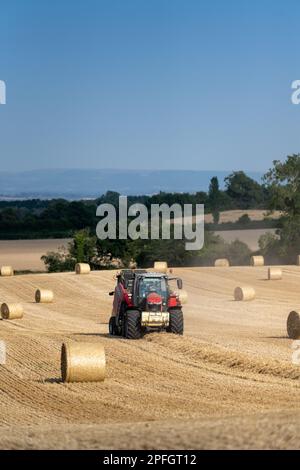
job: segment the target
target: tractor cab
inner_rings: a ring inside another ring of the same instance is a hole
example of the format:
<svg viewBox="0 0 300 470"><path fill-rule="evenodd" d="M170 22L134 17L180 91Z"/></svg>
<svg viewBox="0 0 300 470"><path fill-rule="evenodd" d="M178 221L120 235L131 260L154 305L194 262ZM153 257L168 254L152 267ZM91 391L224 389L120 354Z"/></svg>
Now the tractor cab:
<svg viewBox="0 0 300 470"><path fill-rule="evenodd" d="M168 293L167 281L166 277L161 275L162 274L155 275L155 273L150 273L146 275L137 275L135 279L135 283L133 291L134 295L132 299L133 304L139 307L141 310L146 311L150 310L153 311L166 311L167 309L168 301L167 303Z"/></svg>

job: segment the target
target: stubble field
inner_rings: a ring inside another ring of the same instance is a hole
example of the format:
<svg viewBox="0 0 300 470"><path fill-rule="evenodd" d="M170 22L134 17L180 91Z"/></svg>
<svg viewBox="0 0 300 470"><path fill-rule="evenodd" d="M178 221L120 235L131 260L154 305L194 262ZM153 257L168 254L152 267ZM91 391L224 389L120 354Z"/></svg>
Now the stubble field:
<svg viewBox="0 0 300 470"><path fill-rule="evenodd" d="M3 302L22 302L26 312L22 320L0 321L0 339L7 343L7 363L0 367L0 448L82 448L86 449L111 448L297 448L300 444L300 381L300 369L291 363L291 341L286 336L286 319L289 311L299 307L300 267L283 267L284 277L282 281L266 281L266 268L196 268L174 269L175 273L183 278L185 288L189 295L189 303L184 306L185 322L185 333L182 338L165 333L152 333L137 341L108 337L108 324L111 308L111 298L107 294L114 286L113 271L101 271L78 277L74 273L24 275L0 279L0 294ZM107 357L107 377L104 383L65 384L60 381L60 347L64 340L88 342L103 342ZM258 293L255 301L248 302L233 302L233 288L242 284L252 284ZM33 303L35 288L51 288L55 294L55 303L46 305Z"/></svg>

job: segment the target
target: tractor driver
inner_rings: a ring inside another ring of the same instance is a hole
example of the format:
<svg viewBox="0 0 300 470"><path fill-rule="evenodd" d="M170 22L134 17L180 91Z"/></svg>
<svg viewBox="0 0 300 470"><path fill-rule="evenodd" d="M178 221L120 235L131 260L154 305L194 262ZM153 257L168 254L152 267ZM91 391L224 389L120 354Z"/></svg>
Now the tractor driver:
<svg viewBox="0 0 300 470"><path fill-rule="evenodd" d="M166 288L166 284L163 279L157 278L159 279L149 278L151 279L143 278L145 279L141 280L140 287L140 298L142 299L146 298L149 294L150 293L154 293L154 292L162 296L163 299L166 299L167 293Z"/></svg>

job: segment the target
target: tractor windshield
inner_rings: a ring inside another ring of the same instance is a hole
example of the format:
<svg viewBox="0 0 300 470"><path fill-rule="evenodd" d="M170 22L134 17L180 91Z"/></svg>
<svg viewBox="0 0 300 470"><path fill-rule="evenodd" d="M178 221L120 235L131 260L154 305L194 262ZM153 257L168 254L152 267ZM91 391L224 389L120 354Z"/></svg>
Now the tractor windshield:
<svg viewBox="0 0 300 470"><path fill-rule="evenodd" d="M140 280L139 287L139 294L140 300L144 299L151 293L156 293L161 296L163 300L166 300L167 296L167 290L166 279L162 277L152 277L154 278L149 277L145 277Z"/></svg>

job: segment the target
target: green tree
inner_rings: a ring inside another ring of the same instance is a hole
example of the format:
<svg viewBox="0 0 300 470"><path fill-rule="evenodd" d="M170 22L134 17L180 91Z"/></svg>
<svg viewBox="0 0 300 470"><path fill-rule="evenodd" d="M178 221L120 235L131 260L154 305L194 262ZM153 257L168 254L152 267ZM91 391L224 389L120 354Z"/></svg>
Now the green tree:
<svg viewBox="0 0 300 470"><path fill-rule="evenodd" d="M239 224L247 226L245 225L248 225L251 221L251 220L248 214L243 214L243 215L239 217L238 222Z"/></svg>
<svg viewBox="0 0 300 470"><path fill-rule="evenodd" d="M218 209L219 199L220 201L220 195L219 182L217 177L212 177L210 182L208 194L208 202L212 211Z"/></svg>
<svg viewBox="0 0 300 470"><path fill-rule="evenodd" d="M229 259L231 265L235 265L240 266L245 265L249 265L250 259L252 253L247 244L244 243L239 240L235 240L226 246L225 251L225 257Z"/></svg>
<svg viewBox="0 0 300 470"><path fill-rule="evenodd" d="M273 166L264 176L264 181L270 192L270 200L269 207L271 210L278 209L284 212L285 215L294 217L300 215L300 154L293 154L295 155L288 156L284 162L277 160L273 161Z"/></svg>
<svg viewBox="0 0 300 470"><path fill-rule="evenodd" d="M213 177L210 182L208 196L208 201L209 207L212 213L214 224L218 224L219 223L220 215L220 210L221 192L219 188L219 182L217 177Z"/></svg>
<svg viewBox="0 0 300 470"><path fill-rule="evenodd" d="M281 257L286 262L295 262L295 256L299 253L300 239L300 154L294 154L287 157L285 161L274 160L272 168L264 175L264 182L270 193L269 208L271 212L276 209L282 211L283 215L280 221L281 226L277 232L277 237L261 239L261 246L268 255L276 255Z"/></svg>
<svg viewBox="0 0 300 470"><path fill-rule="evenodd" d="M220 217L220 212L218 210L214 210L212 213L213 220L214 224L218 225L217 224L219 223Z"/></svg>
<svg viewBox="0 0 300 470"><path fill-rule="evenodd" d="M261 185L254 180L248 176L242 171L237 171L239 172L234 172L225 178L226 192L230 198L234 201L237 208L241 209L245 209L263 207L266 202L266 192L262 185Z"/></svg>
<svg viewBox="0 0 300 470"><path fill-rule="evenodd" d="M97 253L96 247L97 243L97 239L96 236L91 236L89 229L84 229L75 233L73 241L70 243L69 250L70 255L79 263L83 262L86 263L91 263L93 259Z"/></svg>
<svg viewBox="0 0 300 470"><path fill-rule="evenodd" d="M63 248L59 248L58 252L47 252L47 254L42 256L41 259L44 263L46 267L48 272L56 272L73 271L75 267L76 261L69 253L68 251Z"/></svg>

